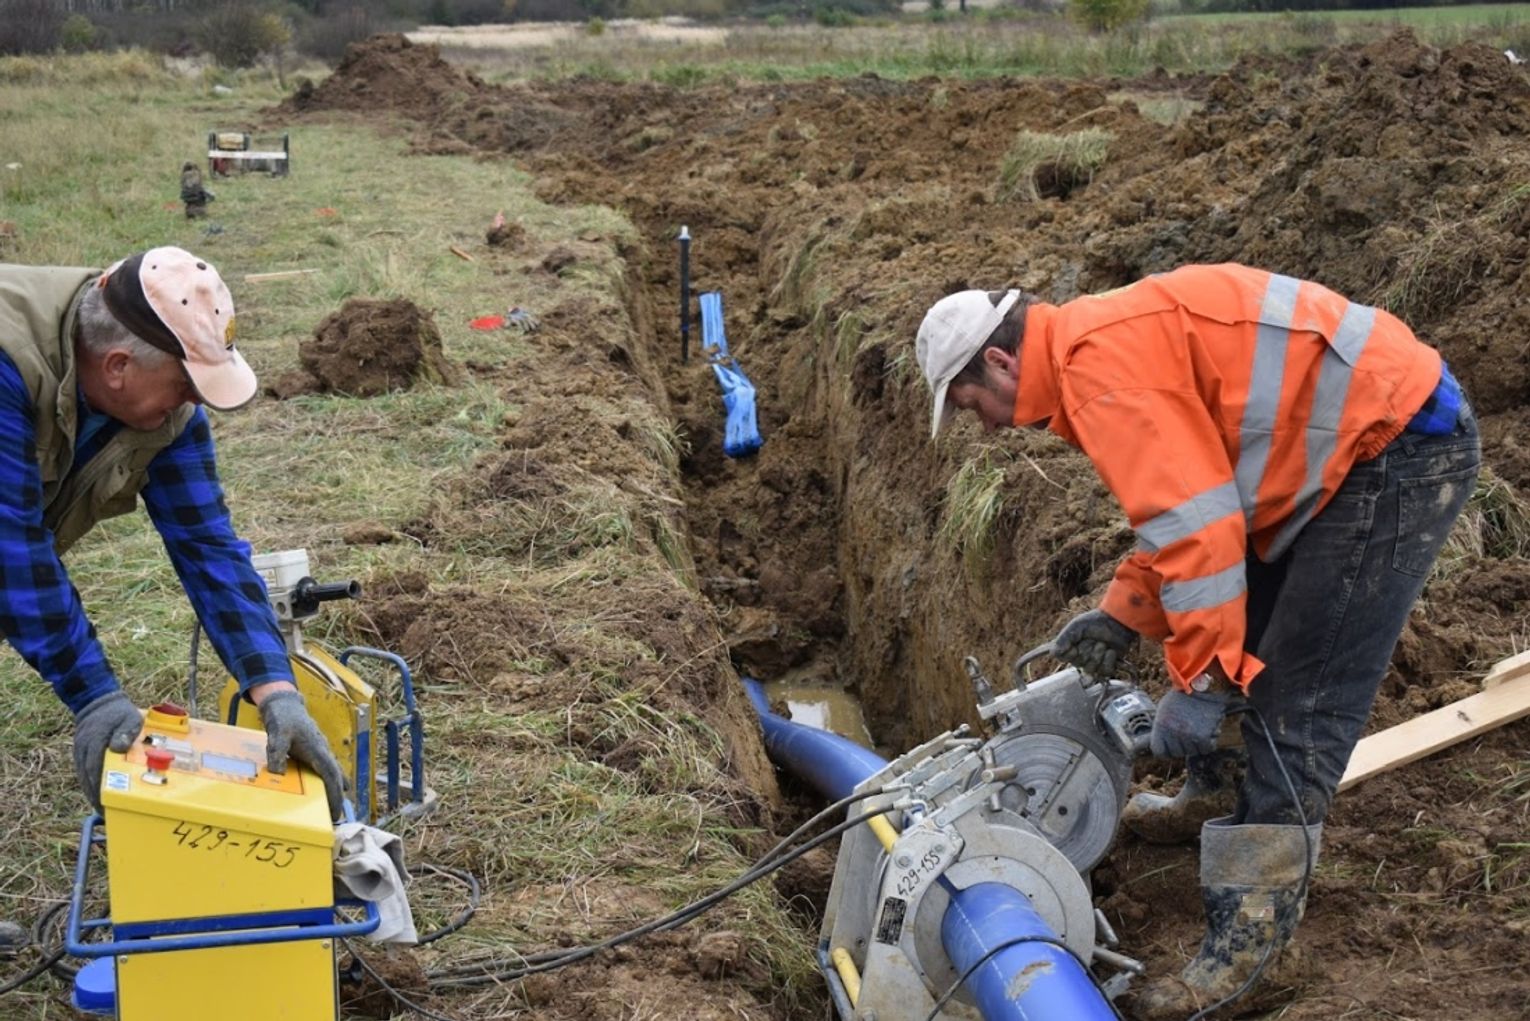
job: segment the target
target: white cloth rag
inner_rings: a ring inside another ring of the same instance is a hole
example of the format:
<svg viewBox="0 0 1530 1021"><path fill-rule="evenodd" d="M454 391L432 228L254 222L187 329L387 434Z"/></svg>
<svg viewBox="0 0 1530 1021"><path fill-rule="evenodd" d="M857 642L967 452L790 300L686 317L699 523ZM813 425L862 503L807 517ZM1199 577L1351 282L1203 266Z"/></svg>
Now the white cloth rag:
<svg viewBox="0 0 1530 1021"><path fill-rule="evenodd" d="M379 927L365 938L377 942L416 944L418 940L406 891L402 841L398 836L365 824L353 822L340 824L335 828L334 861L336 897L346 896L377 903L380 919Z"/></svg>

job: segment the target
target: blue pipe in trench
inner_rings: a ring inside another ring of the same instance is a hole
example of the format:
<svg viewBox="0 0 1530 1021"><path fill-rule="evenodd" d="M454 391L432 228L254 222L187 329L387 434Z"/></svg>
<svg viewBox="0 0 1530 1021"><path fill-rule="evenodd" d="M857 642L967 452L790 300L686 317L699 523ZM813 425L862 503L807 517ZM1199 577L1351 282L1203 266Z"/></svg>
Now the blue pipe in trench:
<svg viewBox="0 0 1530 1021"><path fill-rule="evenodd" d="M1114 1021L1118 1016L1081 963L1062 946L1038 941L1004 944L1029 937L1044 941L1057 938L1021 892L1002 884L985 883L958 890L941 877L952 898L941 926L943 947L958 975L976 968L965 984L985 1021ZM766 749L772 760L811 784L827 799L837 800L851 794L858 785L887 765L880 756L837 734L794 723L771 712L761 683L747 678L743 681L761 722Z"/></svg>

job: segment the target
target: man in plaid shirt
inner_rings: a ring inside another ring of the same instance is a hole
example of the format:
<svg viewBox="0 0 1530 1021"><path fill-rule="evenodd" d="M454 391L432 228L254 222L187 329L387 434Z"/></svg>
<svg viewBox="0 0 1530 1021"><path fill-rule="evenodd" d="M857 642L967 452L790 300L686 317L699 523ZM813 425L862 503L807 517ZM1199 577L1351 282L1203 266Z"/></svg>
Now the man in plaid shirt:
<svg viewBox="0 0 1530 1021"><path fill-rule="evenodd" d="M0 628L11 645L48 681L75 717L74 761L81 789L97 809L105 748L124 753L141 730L142 715L121 688L61 562L60 555L100 519L132 511L140 495L195 611L224 664L259 711L267 734L268 769L284 773L289 756L311 766L324 780L332 817L341 816L342 772L293 683L287 651L247 544L235 536L223 498L207 415L200 405L231 411L253 398L257 383L252 371L233 345L234 311L230 293L211 265L178 248L156 248L127 259L106 270L0 265Z"/></svg>

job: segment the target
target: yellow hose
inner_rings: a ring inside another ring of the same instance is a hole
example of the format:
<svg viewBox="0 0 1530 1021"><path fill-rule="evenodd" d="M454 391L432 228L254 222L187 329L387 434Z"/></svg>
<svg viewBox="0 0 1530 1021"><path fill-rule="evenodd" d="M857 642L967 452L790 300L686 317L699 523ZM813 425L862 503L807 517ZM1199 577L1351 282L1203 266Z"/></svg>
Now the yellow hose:
<svg viewBox="0 0 1530 1021"><path fill-rule="evenodd" d="M836 947L831 952L831 959L844 985L852 1007L857 1006L861 983L860 977L855 964L848 951L842 947Z"/></svg>
<svg viewBox="0 0 1530 1021"><path fill-rule="evenodd" d="M843 983L852 1007L857 1004L861 985L861 979L855 964L848 951L842 947L832 948L830 957ZM883 814L869 820L868 825L885 849L890 851L898 837L897 831Z"/></svg>
<svg viewBox="0 0 1530 1021"><path fill-rule="evenodd" d="M897 832L887 820L885 815L880 815L869 820L868 825L879 840L885 850L890 851L898 838Z"/></svg>

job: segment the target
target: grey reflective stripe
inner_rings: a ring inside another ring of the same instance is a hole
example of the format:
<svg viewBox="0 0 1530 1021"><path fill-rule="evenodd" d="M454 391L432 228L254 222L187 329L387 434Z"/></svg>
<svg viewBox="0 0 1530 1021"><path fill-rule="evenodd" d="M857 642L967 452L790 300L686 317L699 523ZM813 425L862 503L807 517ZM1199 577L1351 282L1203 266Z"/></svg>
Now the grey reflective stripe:
<svg viewBox="0 0 1530 1021"><path fill-rule="evenodd" d="M1283 383L1283 377L1290 331L1300 284L1295 278L1272 274L1261 308L1248 398L1240 430L1240 449L1235 470L1237 486L1248 525L1252 526L1258 494L1269 456L1273 430Z"/></svg>
<svg viewBox="0 0 1530 1021"><path fill-rule="evenodd" d="M1180 613L1218 606L1244 593L1246 589L1245 565L1241 561L1230 567L1214 574L1183 581L1166 581L1161 587L1160 600L1165 611Z"/></svg>
<svg viewBox="0 0 1530 1021"><path fill-rule="evenodd" d="M1241 509L1236 483L1230 481L1195 495L1180 504L1153 517L1135 529L1139 539L1138 548L1152 552L1195 533L1207 525Z"/></svg>
<svg viewBox="0 0 1530 1021"><path fill-rule="evenodd" d="M1320 499L1324 471L1336 450L1339 426L1353 375L1353 369L1365 347L1374 326L1376 309L1350 302L1323 357L1315 389L1313 405L1306 429L1306 473L1296 498L1292 513L1276 536L1265 557L1273 561L1286 551L1312 516Z"/></svg>

